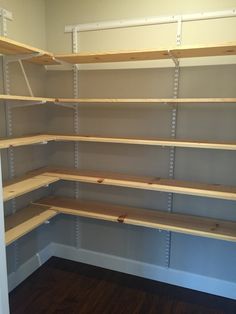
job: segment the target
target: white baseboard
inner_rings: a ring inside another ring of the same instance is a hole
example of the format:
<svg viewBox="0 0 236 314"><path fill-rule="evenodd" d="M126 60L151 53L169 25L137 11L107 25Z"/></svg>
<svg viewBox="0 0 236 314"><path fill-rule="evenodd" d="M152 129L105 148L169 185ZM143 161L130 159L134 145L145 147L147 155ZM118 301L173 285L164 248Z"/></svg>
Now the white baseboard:
<svg viewBox="0 0 236 314"><path fill-rule="evenodd" d="M115 256L77 248L65 245L55 243L51 243L41 251L35 255L25 263L19 267L17 271L8 275L8 281L9 291L13 290L18 285L29 276L51 257L54 256L80 262L117 271L163 282L187 288L212 294L233 299L236 299L236 283L222 280L215 278L200 275L182 271L169 268L170 269L150 264L144 263Z"/></svg>
<svg viewBox="0 0 236 314"><path fill-rule="evenodd" d="M54 247L52 243L46 247L42 250L33 256L18 268L16 272L10 273L8 276L8 288L9 292L11 291L29 276L43 264L51 257L55 254L53 254L53 249Z"/></svg>
<svg viewBox="0 0 236 314"><path fill-rule="evenodd" d="M77 261L105 268L130 274L171 284L216 295L233 299L236 299L236 283L222 280L215 278L200 275L182 271L158 266L127 259L115 256L87 250L79 249L69 246L53 243L52 246L52 251L54 251L54 256L65 258L70 260Z"/></svg>

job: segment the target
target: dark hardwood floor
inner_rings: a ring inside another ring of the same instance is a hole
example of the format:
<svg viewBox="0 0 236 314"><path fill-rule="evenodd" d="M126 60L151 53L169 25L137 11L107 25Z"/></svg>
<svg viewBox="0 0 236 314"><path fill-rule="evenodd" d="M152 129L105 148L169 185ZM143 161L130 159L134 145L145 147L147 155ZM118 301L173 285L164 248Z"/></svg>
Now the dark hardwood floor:
<svg viewBox="0 0 236 314"><path fill-rule="evenodd" d="M10 294L10 306L12 314L37 314L41 313L48 314L54 313L71 314L134 314L167 314L171 313L202 314L221 314L223 313L236 314L236 301L198 292L145 279L83 264L57 258L52 258L14 290Z"/></svg>

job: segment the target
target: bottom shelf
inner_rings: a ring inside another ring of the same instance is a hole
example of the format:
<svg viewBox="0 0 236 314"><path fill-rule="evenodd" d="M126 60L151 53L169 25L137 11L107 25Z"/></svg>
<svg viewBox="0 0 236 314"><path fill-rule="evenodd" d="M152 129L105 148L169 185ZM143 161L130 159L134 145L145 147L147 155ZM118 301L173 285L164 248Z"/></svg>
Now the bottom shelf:
<svg viewBox="0 0 236 314"><path fill-rule="evenodd" d="M225 221L188 215L171 213L160 211L113 205L108 203L84 201L60 197L48 197L37 202L37 204L50 207L50 209L61 213L110 221L158 229L199 236L212 238L229 241L236 241L236 222Z"/></svg>
<svg viewBox="0 0 236 314"><path fill-rule="evenodd" d="M26 208L18 211L14 214L6 217L5 222L5 241L7 246L39 226L48 220L60 213L96 219L109 221L157 229L198 236L236 242L236 222L226 221L183 214L170 213L161 211L120 206L107 203L86 201L60 197L47 197L42 199Z"/></svg>
<svg viewBox="0 0 236 314"><path fill-rule="evenodd" d="M5 242L7 246L12 243L24 235L28 233L56 215L58 215L56 211L44 206L36 205L32 205L28 207L18 211L14 214L7 216L5 220Z"/></svg>

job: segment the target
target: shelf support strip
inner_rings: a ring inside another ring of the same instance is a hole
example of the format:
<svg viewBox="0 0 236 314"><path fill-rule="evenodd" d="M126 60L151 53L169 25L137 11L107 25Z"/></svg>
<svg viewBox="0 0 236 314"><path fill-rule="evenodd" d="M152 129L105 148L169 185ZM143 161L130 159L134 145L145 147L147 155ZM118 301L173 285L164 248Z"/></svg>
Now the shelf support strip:
<svg viewBox="0 0 236 314"><path fill-rule="evenodd" d="M179 83L180 73L179 60L173 56L172 52L170 51L168 52L175 65L174 71L173 86L173 99L177 99L179 95ZM172 104L171 117L171 138L175 139L177 130L177 121L178 107L177 103ZM166 235L165 259L165 265L168 269L170 266L171 252L172 234L169 230ZM169 153L169 178L174 180L175 172L175 156L176 148L171 146ZM181 46L182 32L182 18L183 17L179 16L177 24L176 42L177 46ZM173 212L173 201L174 193L168 193L167 208L168 212Z"/></svg>

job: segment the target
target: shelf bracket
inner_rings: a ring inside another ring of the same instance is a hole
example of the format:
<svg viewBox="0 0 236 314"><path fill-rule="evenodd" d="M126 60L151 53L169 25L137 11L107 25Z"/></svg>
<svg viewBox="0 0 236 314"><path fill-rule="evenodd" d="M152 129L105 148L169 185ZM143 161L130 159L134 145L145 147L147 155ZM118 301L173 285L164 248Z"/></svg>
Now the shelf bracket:
<svg viewBox="0 0 236 314"><path fill-rule="evenodd" d="M76 110L76 106L78 105L74 104L73 105L59 102L54 102L54 105L67 108L71 109Z"/></svg>
<svg viewBox="0 0 236 314"><path fill-rule="evenodd" d="M24 103L26 102L21 103L13 104L15 103L10 103L8 104L9 108L21 108L33 106L45 104L47 102L45 101L40 101L38 102L34 102ZM8 102L10 101L5 101Z"/></svg>
<svg viewBox="0 0 236 314"><path fill-rule="evenodd" d="M3 8L0 8L0 16L2 16L7 20L11 20L12 21L13 20L13 16L12 12L9 11Z"/></svg>
<svg viewBox="0 0 236 314"><path fill-rule="evenodd" d="M34 52L36 53L24 54L18 54L7 56L6 55L6 60L8 63L15 62L20 61L18 60L24 61L22 60L27 60L31 59L35 57L39 57L44 55L44 53L42 52Z"/></svg>
<svg viewBox="0 0 236 314"><path fill-rule="evenodd" d="M44 54L41 52L35 52L37 53L18 55L6 56L6 63L17 62L19 62L20 67L25 81L26 83L27 88L31 97L35 96L34 95L28 79L25 69L22 62L23 60L27 60L33 58L31 57L35 57L42 56Z"/></svg>
<svg viewBox="0 0 236 314"><path fill-rule="evenodd" d="M31 97L34 97L34 95L28 79L25 69L23 65L22 60L18 60L22 73L28 89L29 93Z"/></svg>
<svg viewBox="0 0 236 314"><path fill-rule="evenodd" d="M177 67L179 66L179 61L173 54L171 50L168 50L168 54L171 59L173 62L176 68Z"/></svg>

